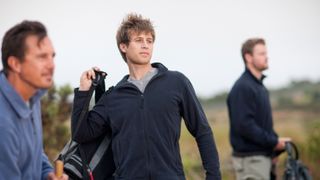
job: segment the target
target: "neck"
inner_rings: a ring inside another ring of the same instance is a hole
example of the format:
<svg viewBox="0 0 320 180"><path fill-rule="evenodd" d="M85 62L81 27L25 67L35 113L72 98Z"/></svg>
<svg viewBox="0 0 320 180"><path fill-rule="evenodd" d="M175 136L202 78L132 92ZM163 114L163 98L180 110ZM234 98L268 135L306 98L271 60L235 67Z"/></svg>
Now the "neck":
<svg viewBox="0 0 320 180"><path fill-rule="evenodd" d="M22 98L25 102L28 102L32 96L36 93L37 90L32 86L28 83L24 81L21 78L20 79L18 74L10 73L9 73L7 77L8 81Z"/></svg>
<svg viewBox="0 0 320 180"><path fill-rule="evenodd" d="M129 72L130 77L136 80L139 80L145 76L147 72L148 73L152 68L152 67L150 63L141 65L139 64L129 64L128 62Z"/></svg>
<svg viewBox="0 0 320 180"><path fill-rule="evenodd" d="M259 80L261 80L262 75L262 71L261 71L257 69L253 66L249 64L247 66L248 69L253 75L255 77Z"/></svg>

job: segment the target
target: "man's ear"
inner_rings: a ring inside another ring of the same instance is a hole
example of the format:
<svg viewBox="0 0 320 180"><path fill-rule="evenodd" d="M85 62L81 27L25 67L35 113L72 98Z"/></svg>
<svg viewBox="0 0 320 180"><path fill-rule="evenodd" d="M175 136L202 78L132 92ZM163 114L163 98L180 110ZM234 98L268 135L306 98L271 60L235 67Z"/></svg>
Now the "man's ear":
<svg viewBox="0 0 320 180"><path fill-rule="evenodd" d="M22 68L21 63L21 62L17 57L13 56L9 56L8 59L8 65L10 70L14 72L20 73Z"/></svg>
<svg viewBox="0 0 320 180"><path fill-rule="evenodd" d="M122 53L126 53L127 49L127 45L124 43L120 43L120 45L119 46Z"/></svg>
<svg viewBox="0 0 320 180"><path fill-rule="evenodd" d="M252 63L252 55L248 53L247 54L246 52L245 57L246 64L251 63Z"/></svg>

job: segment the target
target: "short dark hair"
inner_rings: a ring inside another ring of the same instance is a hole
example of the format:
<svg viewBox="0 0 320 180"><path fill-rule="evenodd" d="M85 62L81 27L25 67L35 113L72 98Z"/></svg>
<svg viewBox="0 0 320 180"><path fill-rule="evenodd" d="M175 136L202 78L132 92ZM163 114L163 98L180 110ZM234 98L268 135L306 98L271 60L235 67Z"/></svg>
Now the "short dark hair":
<svg viewBox="0 0 320 180"><path fill-rule="evenodd" d="M116 37L117 43L118 48L121 54L121 55L125 62L127 61L126 58L125 53L122 52L120 48L120 44L124 43L124 44L128 45L130 41L130 37L132 33L140 33L142 32L151 33L154 42L155 40L155 33L154 28L152 22L148 19L144 18L140 15L134 13L130 13L124 18L119 28L118 29Z"/></svg>
<svg viewBox="0 0 320 180"><path fill-rule="evenodd" d="M3 71L7 76L9 68L8 63L8 59L10 56L14 56L21 61L23 61L27 48L25 42L27 37L31 35L34 35L38 37L38 43L44 38L47 36L47 31L44 25L41 23L37 21L31 21L25 20L18 24L17 24L8 30L5 34L3 38L1 51L2 53L2 57Z"/></svg>
<svg viewBox="0 0 320 180"><path fill-rule="evenodd" d="M257 44L261 44L265 45L265 40L262 38L251 38L247 40L243 43L241 51L243 60L246 65L245 54L249 54L251 55L253 54L253 50L254 48Z"/></svg>

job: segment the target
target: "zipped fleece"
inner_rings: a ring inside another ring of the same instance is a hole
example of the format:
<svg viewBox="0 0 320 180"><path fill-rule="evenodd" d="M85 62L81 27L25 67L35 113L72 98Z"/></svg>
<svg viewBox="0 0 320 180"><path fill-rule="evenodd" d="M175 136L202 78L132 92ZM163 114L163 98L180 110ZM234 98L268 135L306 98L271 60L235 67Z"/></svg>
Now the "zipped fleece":
<svg viewBox="0 0 320 180"><path fill-rule="evenodd" d="M106 131L112 131L112 146L116 168L116 171L114 175L116 180L185 180L180 153L179 142L181 126L181 119L183 118L190 133L195 137L206 173L206 179L215 180L222 179L220 175L218 154L215 145L212 132L202 108L197 98L194 90L189 80L181 73L174 71L169 71L166 67L159 63L155 63L151 65L160 71L150 81L142 94L137 87L127 81L129 76L127 75L110 91L104 94L99 101L88 114L87 119L82 122L78 133L74 140L80 143L90 141L106 133ZM75 90L74 108L72 116L72 128L76 127L77 120L79 117L85 99L88 94L87 92Z"/></svg>
<svg viewBox="0 0 320 180"><path fill-rule="evenodd" d="M272 112L269 98L269 94L262 81L264 76L259 80L255 77L252 74L247 68L245 71L236 82L229 94L227 101L230 120L230 138L233 149L233 154L237 156L243 156L260 155L271 156L274 148L276 146L278 137L273 128Z"/></svg>

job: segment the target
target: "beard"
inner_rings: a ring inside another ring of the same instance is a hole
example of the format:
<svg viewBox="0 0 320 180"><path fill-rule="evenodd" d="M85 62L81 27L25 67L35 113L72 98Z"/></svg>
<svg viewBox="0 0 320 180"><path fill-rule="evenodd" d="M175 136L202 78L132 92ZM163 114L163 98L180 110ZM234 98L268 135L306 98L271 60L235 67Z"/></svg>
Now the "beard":
<svg viewBox="0 0 320 180"><path fill-rule="evenodd" d="M257 70L262 72L263 71L268 69L269 67L266 59L264 62L265 63L253 63L254 68Z"/></svg>

